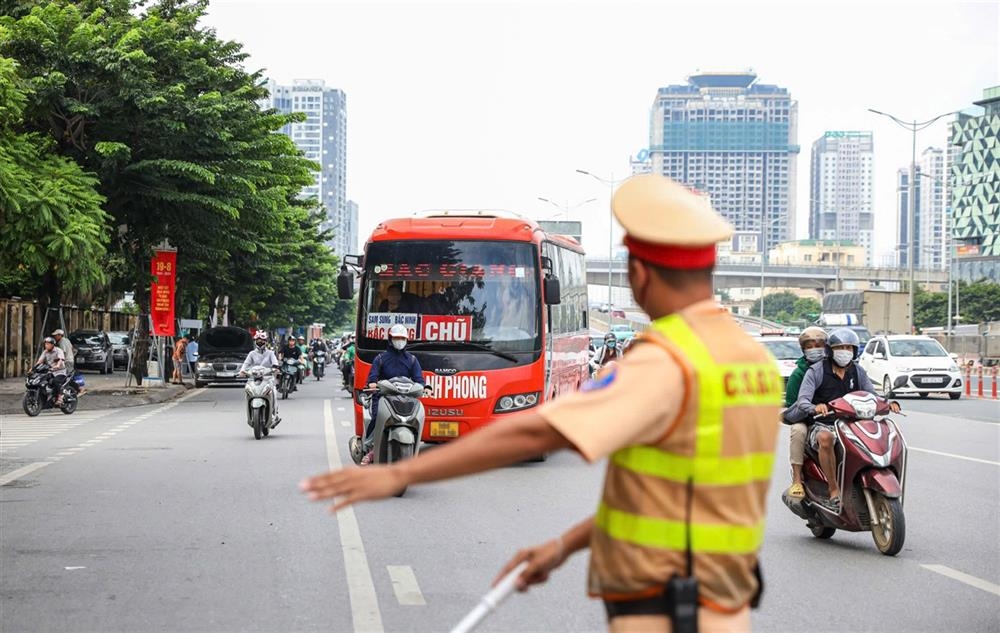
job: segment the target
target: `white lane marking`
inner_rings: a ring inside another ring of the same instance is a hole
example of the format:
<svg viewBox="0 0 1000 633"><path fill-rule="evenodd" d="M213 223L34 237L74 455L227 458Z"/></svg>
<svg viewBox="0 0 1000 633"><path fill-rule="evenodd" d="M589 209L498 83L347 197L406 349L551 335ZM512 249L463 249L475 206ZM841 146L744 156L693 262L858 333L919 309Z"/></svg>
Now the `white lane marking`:
<svg viewBox="0 0 1000 633"><path fill-rule="evenodd" d="M353 627L356 632L379 633L384 631L374 584L357 521L353 508L348 507L337 514L338 525L343 553L351 607ZM324 425L326 436L327 457L330 468L338 471L342 466L334 426L331 400L324 400Z"/></svg>
<svg viewBox="0 0 1000 633"><path fill-rule="evenodd" d="M68 571L79 570L86 569L86 567L84 566L67 566L63 568Z"/></svg>
<svg viewBox="0 0 1000 633"><path fill-rule="evenodd" d="M54 462L48 461L43 461L41 462L35 462L10 472L0 477L0 486L6 485L46 466Z"/></svg>
<svg viewBox="0 0 1000 633"><path fill-rule="evenodd" d="M345 411L345 408L343 407L339 407L338 406L337 411L341 411L339 412Z"/></svg>
<svg viewBox="0 0 1000 633"><path fill-rule="evenodd" d="M348 427L350 426L350 422L345 420L343 421L341 421L342 426L344 427Z"/></svg>
<svg viewBox="0 0 1000 633"><path fill-rule="evenodd" d="M942 565L922 565L920 566L928 570L945 576L995 595L1000 596L1000 586L979 578L964 573Z"/></svg>
<svg viewBox="0 0 1000 633"><path fill-rule="evenodd" d="M955 454L908 446L909 450L943 456L963 460L988 464L998 466L1000 466L1000 462L965 456Z"/></svg>
<svg viewBox="0 0 1000 633"><path fill-rule="evenodd" d="M427 605L421 592L414 573L410 566L397 566L389 565L387 568L396 597L400 605L410 606Z"/></svg>

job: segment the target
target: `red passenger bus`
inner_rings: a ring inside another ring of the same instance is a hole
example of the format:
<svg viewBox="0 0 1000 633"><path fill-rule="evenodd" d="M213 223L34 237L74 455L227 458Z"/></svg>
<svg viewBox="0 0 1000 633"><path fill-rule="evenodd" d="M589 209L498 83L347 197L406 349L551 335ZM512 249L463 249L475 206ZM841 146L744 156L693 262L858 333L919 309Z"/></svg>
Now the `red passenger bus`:
<svg viewBox="0 0 1000 633"><path fill-rule="evenodd" d="M501 212L471 211L438 211L381 223L370 236L362 256L348 256L344 260L361 273L357 317L354 406L356 434L362 436L367 413L359 402L374 357L387 348L387 329L400 322L409 332L408 350L419 359L428 386L435 392L423 400L426 414L422 440L438 442L456 438L513 412L532 408L559 394L577 389L588 376L589 331L586 274L583 249L574 239L546 233L532 220ZM341 298L351 297L353 281L345 266L340 276Z"/></svg>

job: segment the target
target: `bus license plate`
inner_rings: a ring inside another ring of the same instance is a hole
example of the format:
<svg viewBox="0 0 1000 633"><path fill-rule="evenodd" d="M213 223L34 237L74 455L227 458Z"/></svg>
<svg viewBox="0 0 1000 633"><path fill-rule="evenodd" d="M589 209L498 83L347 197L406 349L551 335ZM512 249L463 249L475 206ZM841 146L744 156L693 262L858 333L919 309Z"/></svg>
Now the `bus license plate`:
<svg viewBox="0 0 1000 633"><path fill-rule="evenodd" d="M431 422L430 435L436 437L459 437L459 426L457 422Z"/></svg>

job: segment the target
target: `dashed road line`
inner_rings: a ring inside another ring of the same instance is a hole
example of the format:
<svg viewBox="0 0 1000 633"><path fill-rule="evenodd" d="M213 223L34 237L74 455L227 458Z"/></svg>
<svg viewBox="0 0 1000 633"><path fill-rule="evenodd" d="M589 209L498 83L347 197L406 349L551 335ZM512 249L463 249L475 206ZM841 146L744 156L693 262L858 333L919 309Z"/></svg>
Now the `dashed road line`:
<svg viewBox="0 0 1000 633"><path fill-rule="evenodd" d="M78 412L69 417L60 413L58 417L46 415L33 418L22 414L16 414L0 416L0 452L4 452L25 447L37 441L53 437L63 432L89 422L97 420L120 410L114 409L109 410Z"/></svg>
<svg viewBox="0 0 1000 633"><path fill-rule="evenodd" d="M355 632L380 633L384 631L375 588L356 517L353 508L349 507L338 512L337 518L348 586L353 626ZM335 431L331 401L324 400L324 426L326 438L328 464L333 471L342 467Z"/></svg>
<svg viewBox="0 0 1000 633"><path fill-rule="evenodd" d="M35 462L10 472L0 477L0 486L4 486L33 472L43 468L53 462L51 461L42 461L38 462Z"/></svg>
<svg viewBox="0 0 1000 633"><path fill-rule="evenodd" d="M427 604L421 592L414 573L410 566L395 566L389 565L387 568L392 584L393 590L400 605L407 606L422 606Z"/></svg>
<svg viewBox="0 0 1000 633"><path fill-rule="evenodd" d="M930 571L937 573L981 590L1000 596L1000 586L974 576L972 576L943 565L926 565L922 564L921 567Z"/></svg>
<svg viewBox="0 0 1000 633"><path fill-rule="evenodd" d="M64 453L76 453L99 443L105 439L110 439L101 435L79 444L75 447L67 449L48 458L44 461L35 462L10 472L0 477L0 486L4 486L48 465L59 461L65 457ZM132 424L166 411L175 407L190 397L202 390L195 389L182 396L151 411L131 419L127 424ZM74 424L66 428L71 428L89 420L105 416L119 410L113 409L97 412L101 414L92 418L81 420L76 420Z"/></svg>
<svg viewBox="0 0 1000 633"><path fill-rule="evenodd" d="M966 456L944 452L908 446L908 450L931 454L969 461L987 464L996 466L1000 466L1000 462Z"/></svg>

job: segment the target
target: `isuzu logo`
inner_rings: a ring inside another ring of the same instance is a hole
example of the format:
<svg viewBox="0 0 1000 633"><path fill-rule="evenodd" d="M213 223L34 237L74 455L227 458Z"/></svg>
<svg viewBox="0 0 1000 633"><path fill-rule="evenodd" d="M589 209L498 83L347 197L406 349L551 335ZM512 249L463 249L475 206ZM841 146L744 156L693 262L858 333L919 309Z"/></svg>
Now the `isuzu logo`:
<svg viewBox="0 0 1000 633"><path fill-rule="evenodd" d="M429 415L433 417L455 417L464 415L464 410L455 408L429 408Z"/></svg>
<svg viewBox="0 0 1000 633"><path fill-rule="evenodd" d="M458 373L458 370L455 368L439 368L433 370L435 374L442 375L453 375Z"/></svg>

